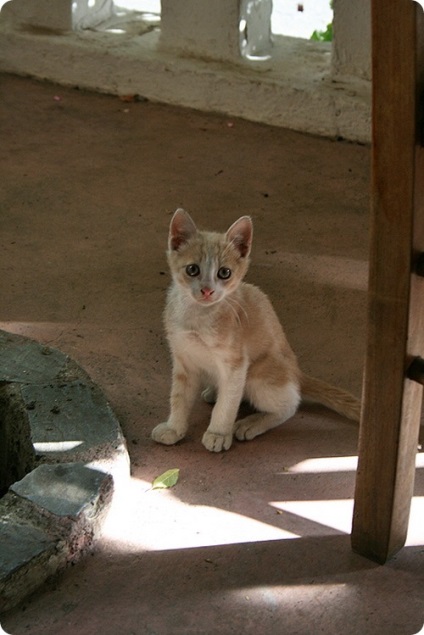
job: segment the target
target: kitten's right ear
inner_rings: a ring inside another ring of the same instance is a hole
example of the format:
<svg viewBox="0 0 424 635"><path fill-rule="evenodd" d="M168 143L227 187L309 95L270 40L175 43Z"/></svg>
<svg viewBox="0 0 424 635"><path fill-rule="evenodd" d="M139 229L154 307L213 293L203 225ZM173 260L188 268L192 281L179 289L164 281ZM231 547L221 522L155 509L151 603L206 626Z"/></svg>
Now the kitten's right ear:
<svg viewBox="0 0 424 635"><path fill-rule="evenodd" d="M197 228L189 214L183 209L180 208L175 211L170 224L168 242L169 250L176 251L184 244L195 234L197 233Z"/></svg>

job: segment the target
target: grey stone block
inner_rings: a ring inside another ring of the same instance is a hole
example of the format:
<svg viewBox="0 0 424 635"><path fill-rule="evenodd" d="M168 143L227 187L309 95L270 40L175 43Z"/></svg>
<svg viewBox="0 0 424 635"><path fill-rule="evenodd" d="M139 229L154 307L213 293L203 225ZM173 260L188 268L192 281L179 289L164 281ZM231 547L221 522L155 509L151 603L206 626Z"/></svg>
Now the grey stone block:
<svg viewBox="0 0 424 635"><path fill-rule="evenodd" d="M44 383L56 378L59 373L64 371L67 365L68 357L59 351L42 345L34 341L0 331L0 382Z"/></svg>
<svg viewBox="0 0 424 635"><path fill-rule="evenodd" d="M14 517L8 520L0 520L0 612L8 610L36 588L65 563L59 548L61 541L57 538L51 537L42 530L31 525L21 522Z"/></svg>
<svg viewBox="0 0 424 635"><path fill-rule="evenodd" d="M112 499L113 489L113 479L111 475L88 467L83 464L42 464L11 486L9 492L0 502L0 612L12 607L41 584L50 576L71 563L76 561L91 548L97 531Z"/></svg>
<svg viewBox="0 0 424 635"><path fill-rule="evenodd" d="M101 458L108 458L124 441L118 422L103 394L94 384L78 381L66 383L53 383L42 385L25 385L20 388L31 431L31 439L36 455L44 460L63 461L89 461Z"/></svg>
<svg viewBox="0 0 424 635"><path fill-rule="evenodd" d="M25 498L41 508L57 516L68 517L76 519L81 516L92 519L99 513L100 503L104 505L112 495L113 481L111 475L90 468L80 463L70 463L72 464L41 465L28 474L21 480L13 484L10 490L19 496Z"/></svg>
<svg viewBox="0 0 424 635"><path fill-rule="evenodd" d="M46 550L51 548L56 544L56 540L48 536L42 530L30 525L19 524L5 520L0 520L0 581L11 575Z"/></svg>

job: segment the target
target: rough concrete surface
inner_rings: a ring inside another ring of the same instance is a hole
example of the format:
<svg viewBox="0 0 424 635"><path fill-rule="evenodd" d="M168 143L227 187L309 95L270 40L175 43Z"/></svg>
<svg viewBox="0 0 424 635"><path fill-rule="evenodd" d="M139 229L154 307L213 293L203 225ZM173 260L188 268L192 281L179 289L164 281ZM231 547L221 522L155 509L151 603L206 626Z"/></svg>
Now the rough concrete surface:
<svg viewBox="0 0 424 635"><path fill-rule="evenodd" d="M360 393L365 339L369 197L369 147L316 138L241 120L142 102L132 102L2 75L0 107L2 177L0 274L2 279L1 328L59 349L79 363L106 395L123 428L131 455L132 478L117 490L94 555L49 582L19 606L0 617L2 628L13 635L114 635L235 634L334 635L412 635L423 627L423 455L419 453L415 493L407 546L383 568L351 552L350 535L358 427L322 408L305 405L284 425L250 442L238 442L225 454L207 453L200 441L210 415L210 406L198 401L187 438L175 447L156 446L149 437L153 426L167 418L171 366L161 319L169 276L164 255L170 216L178 205L187 208L201 227L224 231L240 214L252 214L256 230L249 279L268 293L305 371ZM151 490L152 480L169 468L180 468L179 482L169 491Z"/></svg>

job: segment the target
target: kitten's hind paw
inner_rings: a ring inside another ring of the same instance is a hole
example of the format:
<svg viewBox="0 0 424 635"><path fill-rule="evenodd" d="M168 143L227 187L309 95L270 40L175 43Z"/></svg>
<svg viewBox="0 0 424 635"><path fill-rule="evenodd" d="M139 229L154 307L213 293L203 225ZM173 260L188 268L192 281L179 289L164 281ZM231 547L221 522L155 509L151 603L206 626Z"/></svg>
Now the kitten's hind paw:
<svg viewBox="0 0 424 635"><path fill-rule="evenodd" d="M159 443L166 445L171 445L175 444L183 438L185 434L178 435L176 431L172 428L166 422L158 425L154 428L151 435L153 440Z"/></svg>
<svg viewBox="0 0 424 635"><path fill-rule="evenodd" d="M242 422L238 427L235 432L235 437L236 435L237 440L242 441L251 440L264 432L258 425L249 421Z"/></svg>
<svg viewBox="0 0 424 635"><path fill-rule="evenodd" d="M286 418L279 414L267 413L256 413L246 417L237 423L237 428L235 432L236 438L241 441L251 440L280 424Z"/></svg>
<svg viewBox="0 0 424 635"><path fill-rule="evenodd" d="M206 449L212 452L220 452L223 450L227 450L231 447L232 441L232 434L223 435L210 432L206 431L203 436L202 443Z"/></svg>

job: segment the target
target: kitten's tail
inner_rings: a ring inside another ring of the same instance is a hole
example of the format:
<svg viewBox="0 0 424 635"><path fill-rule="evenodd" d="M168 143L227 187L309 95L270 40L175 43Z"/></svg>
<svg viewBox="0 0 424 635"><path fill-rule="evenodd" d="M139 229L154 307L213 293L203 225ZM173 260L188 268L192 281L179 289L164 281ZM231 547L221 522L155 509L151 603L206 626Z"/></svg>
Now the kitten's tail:
<svg viewBox="0 0 424 635"><path fill-rule="evenodd" d="M321 380L314 378L302 373L301 376L301 389L302 397L317 402L342 415L354 421L359 422L360 418L361 405L361 401L349 392L337 387L331 385Z"/></svg>

